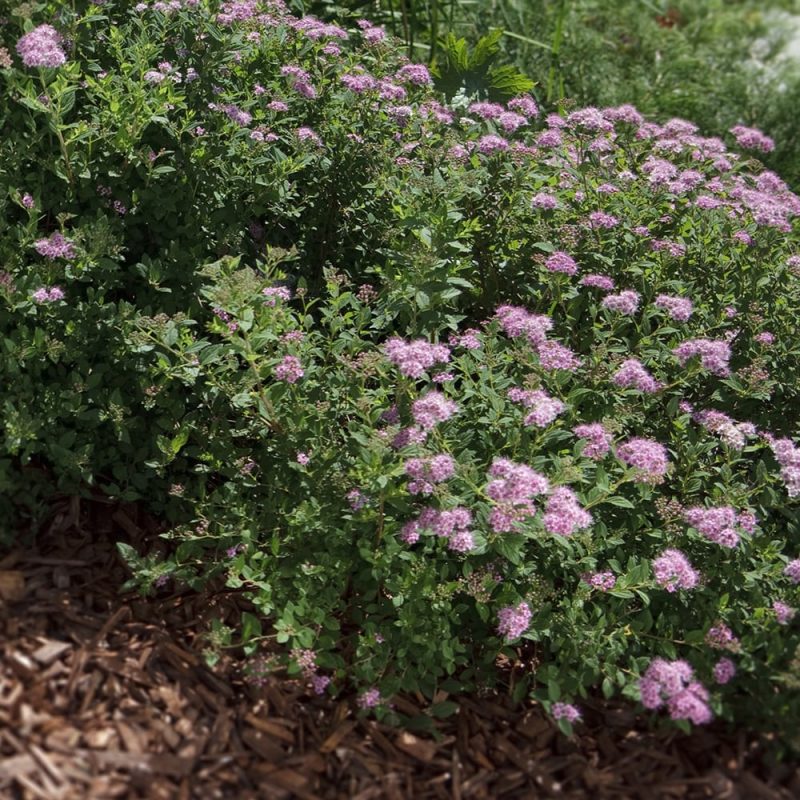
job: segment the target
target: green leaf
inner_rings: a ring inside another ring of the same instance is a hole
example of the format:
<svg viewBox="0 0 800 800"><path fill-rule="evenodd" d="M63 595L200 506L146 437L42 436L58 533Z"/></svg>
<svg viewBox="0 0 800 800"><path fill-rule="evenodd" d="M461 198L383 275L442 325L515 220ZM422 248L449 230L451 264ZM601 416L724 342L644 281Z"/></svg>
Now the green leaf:
<svg viewBox="0 0 800 800"><path fill-rule="evenodd" d="M435 718L443 719L451 716L457 712L459 708L458 704L452 701L444 701L430 706L430 712Z"/></svg>
<svg viewBox="0 0 800 800"><path fill-rule="evenodd" d="M242 643L246 644L253 638L262 636L262 628L260 619L253 614L246 611L242 613Z"/></svg>

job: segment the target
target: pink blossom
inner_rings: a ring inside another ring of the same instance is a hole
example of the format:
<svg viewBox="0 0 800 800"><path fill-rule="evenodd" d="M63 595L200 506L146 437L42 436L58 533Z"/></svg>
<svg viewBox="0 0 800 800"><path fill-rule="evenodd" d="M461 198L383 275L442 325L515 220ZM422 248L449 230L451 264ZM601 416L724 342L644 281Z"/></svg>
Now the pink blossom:
<svg viewBox="0 0 800 800"><path fill-rule="evenodd" d="M576 531L586 528L592 524L592 516L581 507L575 493L567 487L562 486L553 489L547 502L543 519L544 527L548 532L564 536L570 536Z"/></svg>
<svg viewBox="0 0 800 800"><path fill-rule="evenodd" d="M772 608L775 613L778 624L785 625L789 623L795 615L796 613L795 609L780 601L774 601Z"/></svg>
<svg viewBox="0 0 800 800"><path fill-rule="evenodd" d="M458 411L458 405L447 398L441 392L431 391L414 401L412 405L412 415L417 425L424 430L428 431L433 429L440 422L445 421Z"/></svg>
<svg viewBox="0 0 800 800"><path fill-rule="evenodd" d="M558 201L557 197L546 192L539 192L532 197L532 207L544 210L552 210L558 207Z"/></svg>
<svg viewBox="0 0 800 800"><path fill-rule="evenodd" d="M605 592L613 590L616 584L616 578L613 572L605 571L606 572L588 573L583 574L581 578L587 585Z"/></svg>
<svg viewBox="0 0 800 800"><path fill-rule="evenodd" d="M800 559L794 559L783 569L783 574L790 578L791 581L796 584L800 584Z"/></svg>
<svg viewBox="0 0 800 800"><path fill-rule="evenodd" d="M740 524L738 515L734 509L728 506L714 508L692 507L686 509L683 513L684 520L711 541L728 548L736 547L741 539L735 528Z"/></svg>
<svg viewBox="0 0 800 800"><path fill-rule="evenodd" d="M509 110L515 111L529 118L538 116L539 112L536 102L528 95L522 95L511 99L506 103Z"/></svg>
<svg viewBox="0 0 800 800"><path fill-rule="evenodd" d="M274 286L272 287L267 287L262 290L262 294L266 299L266 305L271 306L275 306L278 300L287 301L291 299L291 292L286 286Z"/></svg>
<svg viewBox="0 0 800 800"><path fill-rule="evenodd" d="M633 388L644 393L656 393L662 386L637 359L630 358L624 361L616 372L613 377L613 382L618 386L625 388Z"/></svg>
<svg viewBox="0 0 800 800"><path fill-rule="evenodd" d="M699 355L701 366L713 374L724 377L730 374L729 362L731 355L731 349L727 342L722 340L692 339L684 342L671 351L682 367L691 359Z"/></svg>
<svg viewBox="0 0 800 800"><path fill-rule="evenodd" d="M62 36L52 27L46 23L35 28L20 38L16 44L16 48L25 66L30 67L45 67L54 68L63 65L66 61L66 56L62 48Z"/></svg>
<svg viewBox="0 0 800 800"><path fill-rule="evenodd" d="M578 273L578 267L573 258L563 251L555 251L545 260L545 266L548 271L557 273L561 273L572 276Z"/></svg>
<svg viewBox="0 0 800 800"><path fill-rule="evenodd" d="M714 678L717 684L723 685L728 683L736 674L736 667L733 661L727 658L721 658L715 665L713 671Z"/></svg>
<svg viewBox="0 0 800 800"><path fill-rule="evenodd" d="M555 702L551 707L551 714L555 720L559 720L564 719L571 724L581 720L581 712L575 705L559 702Z"/></svg>
<svg viewBox="0 0 800 800"><path fill-rule="evenodd" d="M580 358L567 347L555 341L545 341L538 345L536 349L541 367L546 370L554 370L559 369L573 372L579 368L581 364Z"/></svg>
<svg viewBox="0 0 800 800"><path fill-rule="evenodd" d="M699 575L692 567L685 555L679 550L670 548L666 550L657 558L653 560L652 565L653 571L656 581L669 592L673 592L677 589L693 589L699 581Z"/></svg>
<svg viewBox="0 0 800 800"><path fill-rule="evenodd" d="M736 651L739 649L740 645L739 639L735 636L730 628L725 624L721 622L716 622L707 632L704 638L705 643L712 648L725 650Z"/></svg>
<svg viewBox="0 0 800 800"><path fill-rule="evenodd" d="M652 440L641 438L632 438L617 448L617 457L625 463L635 468L640 474L634 479L638 482L658 482L666 474L668 467L668 456L666 448L661 444Z"/></svg>
<svg viewBox="0 0 800 800"><path fill-rule="evenodd" d="M648 709L657 709L666 704L673 720L688 719L695 724L706 724L713 718L708 705L709 694L699 682L693 680L693 669L684 661L680 660L669 662L661 658L655 658L639 681L639 685L642 704Z"/></svg>
<svg viewBox="0 0 800 800"><path fill-rule="evenodd" d="M495 533L514 531L518 524L534 514L533 496L548 493L549 483L545 477L526 465L516 463L504 458L498 458L493 461L488 473L490 480L486 487L486 493L494 503L494 507L490 513L490 525Z"/></svg>
<svg viewBox="0 0 800 800"><path fill-rule="evenodd" d="M597 460L602 459L609 451L611 447L611 437L601 423L592 423L575 426L573 433L578 437L586 440L582 453L585 457Z"/></svg>
<svg viewBox="0 0 800 800"><path fill-rule="evenodd" d="M274 368L273 373L276 379L285 381L291 384L295 383L304 376L304 371L302 368L300 360L296 357L291 355L286 355L280 363Z"/></svg>
<svg viewBox="0 0 800 800"><path fill-rule="evenodd" d="M377 688L372 688L363 692L356 701L358 706L363 709L374 708L381 704L382 700L380 692Z"/></svg>
<svg viewBox="0 0 800 800"><path fill-rule="evenodd" d="M692 301L688 298L671 296L661 294L656 297L654 304L657 308L661 308L667 312L671 318L681 322L687 321L693 312L693 306Z"/></svg>
<svg viewBox="0 0 800 800"><path fill-rule="evenodd" d="M407 64L399 69L395 74L395 78L399 81L405 83L410 83L419 86L427 86L433 83L429 70L424 64Z"/></svg>
<svg viewBox="0 0 800 800"><path fill-rule="evenodd" d="M520 307L507 305L497 307L495 318L499 321L501 328L508 337L515 338L524 335L532 345L537 346L543 344L546 340L546 333L554 326L552 321L548 316L532 314Z"/></svg>
<svg viewBox="0 0 800 800"><path fill-rule="evenodd" d="M455 474L455 462L448 454L439 454L433 456L407 459L404 466L404 471L411 479L408 484L408 490L410 494L430 495L434 492L436 484L446 481Z"/></svg>
<svg viewBox="0 0 800 800"><path fill-rule="evenodd" d="M746 127L742 125L737 125L729 130L735 136L738 145L747 149L754 149L766 153L774 151L774 141L757 129Z"/></svg>
<svg viewBox="0 0 800 800"><path fill-rule="evenodd" d="M72 242L68 240L59 232L54 232L49 238L36 240L34 247L39 254L49 259L63 258L67 260L71 259L75 257L75 253Z"/></svg>
<svg viewBox="0 0 800 800"><path fill-rule="evenodd" d="M755 336L754 339L757 343L767 346L772 345L775 341L775 335L768 331L762 331Z"/></svg>
<svg viewBox="0 0 800 800"><path fill-rule="evenodd" d="M397 367L403 376L414 378L420 378L433 364L450 362L450 349L444 345L438 344L432 344L422 339L418 339L407 342L397 337L391 337L384 346L384 351L389 361Z"/></svg>
<svg viewBox="0 0 800 800"><path fill-rule="evenodd" d="M615 311L629 316L634 314L638 309L640 298L638 293L632 290L626 290L614 295L607 295L602 301L602 306L610 310Z"/></svg>
<svg viewBox="0 0 800 800"><path fill-rule="evenodd" d="M583 277L580 282L581 285L598 288L604 291L613 291L615 284L614 280L608 276L596 274L590 274Z"/></svg>
<svg viewBox="0 0 800 800"><path fill-rule="evenodd" d="M516 388L511 388L508 393L509 398L514 402L518 402L531 411L524 420L524 424L530 426L545 427L555 420L555 418L567 408L564 403L551 397L545 392L541 390L524 390Z"/></svg>
<svg viewBox="0 0 800 800"><path fill-rule="evenodd" d="M527 603L522 602L515 606L511 606L503 608L498 612L498 620L497 633L508 641L512 641L520 637L529 627L532 616L531 610Z"/></svg>

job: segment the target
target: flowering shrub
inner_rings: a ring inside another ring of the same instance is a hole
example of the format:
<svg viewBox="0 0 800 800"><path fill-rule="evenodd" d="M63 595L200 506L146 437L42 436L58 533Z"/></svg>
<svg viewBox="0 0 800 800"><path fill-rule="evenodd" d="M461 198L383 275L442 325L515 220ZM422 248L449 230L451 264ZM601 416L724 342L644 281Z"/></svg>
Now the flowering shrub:
<svg viewBox="0 0 800 800"><path fill-rule="evenodd" d="M0 239L4 406L0 474L7 487L23 486L21 468L35 461L65 489L93 483L115 498L143 499L171 523L165 559L126 551L142 591L219 581L245 591L255 605L236 632L213 628L213 640L238 646L253 659L253 681L283 667L316 692L356 691L360 707L389 716L396 691L436 692L495 681L498 655L526 664L514 691L543 701L565 731L580 720L580 698L593 688L666 711L680 724L703 724L714 716L789 731L800 706L800 635L792 614L800 599L800 450L797 446L799 259L794 224L800 202L780 180L680 119L654 126L630 106L544 117L530 98L511 98L501 113L460 96L447 103L433 93L425 67L407 63L369 24L356 31L289 14L280 2L175 0L128 5L107 0L4 26L11 65L2 69L0 157L9 191L0 200L6 227Z"/></svg>

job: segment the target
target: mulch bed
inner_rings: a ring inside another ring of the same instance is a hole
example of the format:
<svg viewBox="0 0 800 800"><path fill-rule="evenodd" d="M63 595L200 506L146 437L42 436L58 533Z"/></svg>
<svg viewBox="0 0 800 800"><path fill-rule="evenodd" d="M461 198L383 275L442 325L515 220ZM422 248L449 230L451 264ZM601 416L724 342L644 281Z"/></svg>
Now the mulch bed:
<svg viewBox="0 0 800 800"><path fill-rule="evenodd" d="M571 740L562 736L536 704L517 709L501 694L459 697L459 712L437 723L438 739L414 734L359 717L352 701L310 697L294 682L277 678L258 688L242 680L241 662L231 656L211 671L200 654L210 618L233 615L242 597L226 591L201 597L188 591L148 600L118 591L129 575L117 555L113 540L122 539L140 545L154 530L136 508L80 502L75 498L61 501L38 549L9 553L0 564L0 798L50 800L140 798L151 800L283 798L411 799L512 798L762 798L786 800L800 797L800 768L796 763L765 767L764 742L743 733L733 735L713 726L687 736L671 731L652 732L628 707L584 702L585 722ZM401 713L420 714L425 705L417 697L392 698Z"/></svg>

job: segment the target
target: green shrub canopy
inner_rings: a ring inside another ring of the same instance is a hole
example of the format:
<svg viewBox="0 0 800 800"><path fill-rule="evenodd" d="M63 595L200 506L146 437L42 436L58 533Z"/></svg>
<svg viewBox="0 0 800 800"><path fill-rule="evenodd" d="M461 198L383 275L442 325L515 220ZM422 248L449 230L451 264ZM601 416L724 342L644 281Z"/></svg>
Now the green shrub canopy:
<svg viewBox="0 0 800 800"><path fill-rule="evenodd" d="M772 143L754 128L734 128L729 143L701 136L687 120L650 124L631 105L546 116L526 94L502 104L460 94L448 102L435 94L427 68L404 60L381 30L365 22L355 31L289 14L278 1L118 3L108 0L26 19L23 7L3 29L0 159L3 223L0 245L0 378L4 387L0 466L8 513L31 505L29 467L37 463L63 491L94 484L113 497L144 500L170 523L168 557L125 551L142 590L221 583L246 590L254 605L234 631L217 622L209 633L209 659L229 644L244 648L253 681L284 668L320 693L357 689L361 707L393 716L386 702L398 690L436 691L495 681L497 656L523 661L515 692L544 702L566 731L581 718L574 701L595 687L665 711L682 726L719 716L788 733L798 711L798 627L800 451L789 437L797 431L799 258L794 227L800 200L751 157Z"/></svg>

